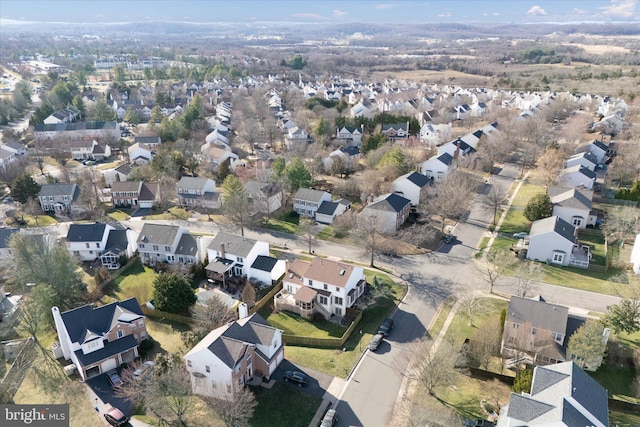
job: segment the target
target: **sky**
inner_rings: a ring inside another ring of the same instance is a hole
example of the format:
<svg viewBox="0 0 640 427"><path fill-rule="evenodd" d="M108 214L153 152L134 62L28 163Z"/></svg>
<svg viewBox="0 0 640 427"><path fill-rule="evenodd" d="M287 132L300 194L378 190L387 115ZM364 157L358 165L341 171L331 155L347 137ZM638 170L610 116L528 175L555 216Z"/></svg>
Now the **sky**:
<svg viewBox="0 0 640 427"><path fill-rule="evenodd" d="M370 0L317 1L303 0L128 0L0 0L0 23L5 25L12 21L61 22L129 22L152 21L221 22L320 22L333 23L347 22L394 23L426 23L430 22L447 23L534 23L549 22L564 23L587 22L640 22L640 6L637 0L442 0L435 1L423 0L374 1Z"/></svg>

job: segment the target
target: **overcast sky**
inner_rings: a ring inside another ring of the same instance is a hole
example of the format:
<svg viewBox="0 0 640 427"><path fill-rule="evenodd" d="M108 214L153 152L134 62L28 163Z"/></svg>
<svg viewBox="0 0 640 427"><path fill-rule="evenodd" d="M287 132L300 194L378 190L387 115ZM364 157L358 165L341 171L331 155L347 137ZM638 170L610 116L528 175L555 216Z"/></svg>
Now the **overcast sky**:
<svg viewBox="0 0 640 427"><path fill-rule="evenodd" d="M325 1L296 0L260 1L238 0L128 0L0 0L0 19L9 20L48 22L118 22L163 21L218 22L275 21L286 22L357 22L388 23L455 22L459 23L486 22L516 23L549 22L640 22L637 0L464 0L447 0L431 1L421 0L379 1L363 0Z"/></svg>

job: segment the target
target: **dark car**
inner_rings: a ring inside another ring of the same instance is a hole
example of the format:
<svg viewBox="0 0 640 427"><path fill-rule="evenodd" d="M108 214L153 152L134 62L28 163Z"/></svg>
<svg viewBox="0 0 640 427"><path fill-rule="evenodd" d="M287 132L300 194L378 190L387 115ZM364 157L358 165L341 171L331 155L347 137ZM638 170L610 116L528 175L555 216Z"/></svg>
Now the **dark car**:
<svg viewBox="0 0 640 427"><path fill-rule="evenodd" d="M445 244L450 244L454 242L455 240L455 236L451 234L446 234L443 236L443 240Z"/></svg>
<svg viewBox="0 0 640 427"><path fill-rule="evenodd" d="M376 351L382 342L384 338L382 334L378 333L373 337L368 345L369 350L373 352L374 351Z"/></svg>
<svg viewBox="0 0 640 427"><path fill-rule="evenodd" d="M125 425L128 421L128 419L123 412L116 408L109 406L105 412L104 416L108 423L113 426L118 427Z"/></svg>
<svg viewBox="0 0 640 427"><path fill-rule="evenodd" d="M329 409L323 418L320 427L332 427L338 420L338 414L335 409Z"/></svg>
<svg viewBox="0 0 640 427"><path fill-rule="evenodd" d="M286 381L290 381L296 383L300 387L307 384L307 377L304 373L297 371L286 371L284 374L284 380Z"/></svg>
<svg viewBox="0 0 640 427"><path fill-rule="evenodd" d="M107 377L110 384L112 388L116 388L120 387L123 383L123 382L117 371L113 370L106 373Z"/></svg>
<svg viewBox="0 0 640 427"><path fill-rule="evenodd" d="M394 321L390 318L386 318L380 326L377 332L377 333L382 335L386 337L387 336L389 335L394 326Z"/></svg>

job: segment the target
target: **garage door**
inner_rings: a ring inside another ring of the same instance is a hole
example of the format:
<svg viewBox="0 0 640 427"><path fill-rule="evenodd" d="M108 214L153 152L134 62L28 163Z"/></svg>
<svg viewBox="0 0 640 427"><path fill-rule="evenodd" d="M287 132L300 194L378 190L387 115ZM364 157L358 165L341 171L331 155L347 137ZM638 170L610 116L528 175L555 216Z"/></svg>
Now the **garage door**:
<svg viewBox="0 0 640 427"><path fill-rule="evenodd" d="M117 365L116 359L109 359L101 364L101 370L103 373L108 371L111 370L116 369Z"/></svg>

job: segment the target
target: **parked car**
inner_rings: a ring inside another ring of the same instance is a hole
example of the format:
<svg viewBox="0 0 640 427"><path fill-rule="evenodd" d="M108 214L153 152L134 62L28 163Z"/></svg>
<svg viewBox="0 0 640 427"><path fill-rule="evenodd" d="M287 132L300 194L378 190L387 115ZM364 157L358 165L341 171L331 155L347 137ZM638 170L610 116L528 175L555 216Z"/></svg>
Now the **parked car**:
<svg viewBox="0 0 640 427"><path fill-rule="evenodd" d="M451 234L446 234L443 236L443 240L445 244L450 244L454 242L455 240L455 236Z"/></svg>
<svg viewBox="0 0 640 427"><path fill-rule="evenodd" d="M334 409L329 409L323 418L320 427L332 427L338 420L338 414L336 410Z"/></svg>
<svg viewBox="0 0 640 427"><path fill-rule="evenodd" d="M123 383L123 382L117 371L113 370L106 373L109 382L112 388L116 388L120 387Z"/></svg>
<svg viewBox="0 0 640 427"><path fill-rule="evenodd" d="M113 426L118 427L125 425L130 420L125 416L123 412L116 408L109 406L106 411L104 415L105 418L108 423Z"/></svg>
<svg viewBox="0 0 640 427"><path fill-rule="evenodd" d="M82 163L83 165L88 166L95 165L96 162L93 160L84 160Z"/></svg>
<svg viewBox="0 0 640 427"><path fill-rule="evenodd" d="M138 380L142 378L150 378L153 374L154 361L145 361L142 365L135 370L132 375L133 379Z"/></svg>
<svg viewBox="0 0 640 427"><path fill-rule="evenodd" d="M377 333L380 334L384 336L388 336L393 328L394 327L394 323L392 319L388 318L383 321L383 322L378 329Z"/></svg>
<svg viewBox="0 0 640 427"><path fill-rule="evenodd" d="M513 238L520 239L524 239L528 237L528 233L524 232L513 233Z"/></svg>
<svg viewBox="0 0 640 427"><path fill-rule="evenodd" d="M284 374L284 380L288 382L289 381L296 383L297 383L298 387L302 387L302 386L307 384L307 377L304 373L297 371L286 371Z"/></svg>
<svg viewBox="0 0 640 427"><path fill-rule="evenodd" d="M378 333L373 337L368 345L369 350L373 352L375 352L378 348L382 342L384 338L382 334Z"/></svg>

